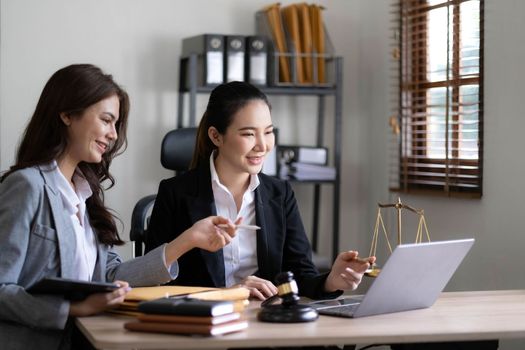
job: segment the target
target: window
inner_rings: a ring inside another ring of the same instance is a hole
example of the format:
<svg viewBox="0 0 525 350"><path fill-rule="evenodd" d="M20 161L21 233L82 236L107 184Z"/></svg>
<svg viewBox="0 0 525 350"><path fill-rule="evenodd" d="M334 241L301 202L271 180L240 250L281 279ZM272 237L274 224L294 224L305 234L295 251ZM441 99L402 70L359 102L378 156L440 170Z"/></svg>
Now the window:
<svg viewBox="0 0 525 350"><path fill-rule="evenodd" d="M390 187L393 191L416 193L437 193L452 196L480 197L482 193L483 115L482 111L483 103L483 0L396 0L394 43L392 54L394 60L395 84L394 112L390 119L393 133Z"/></svg>

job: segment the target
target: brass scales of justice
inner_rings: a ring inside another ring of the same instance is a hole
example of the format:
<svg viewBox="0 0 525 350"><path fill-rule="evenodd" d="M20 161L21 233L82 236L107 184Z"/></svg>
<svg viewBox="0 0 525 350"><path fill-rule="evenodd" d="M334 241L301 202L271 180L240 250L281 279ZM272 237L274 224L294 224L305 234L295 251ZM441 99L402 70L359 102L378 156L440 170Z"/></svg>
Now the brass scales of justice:
<svg viewBox="0 0 525 350"><path fill-rule="evenodd" d="M430 241L430 237L425 218L423 209L417 209L401 202L399 197L397 203L387 204L378 203L378 208L377 215L369 256L376 256L377 245L379 238L379 230L381 226L390 254L393 252L381 213L381 208L395 208L397 211L397 245L402 244L402 210L406 209L418 215L419 217L419 221L415 239L415 243L421 243L423 240L423 229L429 243ZM375 263L366 271L365 275L372 277L377 277L381 270Z"/></svg>

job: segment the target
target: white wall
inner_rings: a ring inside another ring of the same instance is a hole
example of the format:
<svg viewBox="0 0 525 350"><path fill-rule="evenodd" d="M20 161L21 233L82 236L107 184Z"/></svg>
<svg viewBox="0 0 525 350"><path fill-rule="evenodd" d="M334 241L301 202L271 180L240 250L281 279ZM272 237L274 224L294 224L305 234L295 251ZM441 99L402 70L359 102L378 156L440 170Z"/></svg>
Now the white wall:
<svg viewBox="0 0 525 350"><path fill-rule="evenodd" d="M0 169L5 170L13 163L15 151L21 135L45 83L52 73L68 64L86 62L95 64L113 75L117 81L126 88L131 98L131 112L128 136L129 145L127 151L112 163L112 172L116 179L116 186L107 192L107 201L123 221L123 237L127 239L132 206L142 196L156 192L159 181L172 175L159 165L160 141L167 132L175 127L177 104L178 63L182 38L203 33L232 33L253 34L255 29L255 12L269 3L265 0L196 0L191 2L179 0L120 0L100 1L62 0L0 0L1 19L0 36ZM281 141L313 144L315 131L310 127L315 121L316 99L311 97L285 98L272 96L274 123L281 128ZM342 47L341 54L349 54L348 49L358 40L348 40L346 28L352 28L351 36L357 35L352 17L357 15L355 10L357 2L337 1L319 1L326 6L325 18L336 47ZM306 225L310 224L312 186L303 186L296 190L304 211ZM345 103L345 118L351 116L347 104L357 105L357 97L353 92ZM333 99L327 98L327 130L332 120ZM201 94L198 99L198 115L202 114L208 98ZM126 258L131 256L131 244L119 251ZM321 249L329 254L330 240L322 240ZM330 226L329 204L323 220ZM331 193L327 185L326 201L330 203ZM353 87L350 78L345 78L350 91ZM351 59L345 62L345 70L353 63ZM357 139L346 138L357 146ZM353 222L357 222L357 214L352 214Z"/></svg>
<svg viewBox="0 0 525 350"><path fill-rule="evenodd" d="M176 124L178 61L182 38L206 32L253 34L255 11L270 2L263 0L196 0L192 1L160 0L120 0L100 1L62 0L0 0L0 169L6 169L13 161L18 138L32 112L45 81L58 68L76 62L92 62L111 73L128 91L132 100L128 150L114 162L113 171L118 183L107 194L108 204L117 211L124 223L123 234L127 240L132 206L141 196L155 192L160 179L170 176L169 172L161 169L158 159L161 137ZM474 236L478 242L449 285L450 290L525 288L525 272L521 256L525 241L522 174L525 170L525 159L520 153L525 147L525 121L522 110L525 52L523 45L525 2L518 0L487 0L485 6L485 125L484 196L479 200L403 196L403 201L424 209L432 238L436 240ZM398 195L387 192L387 148L389 104L389 0L326 0L317 2L325 5L328 29L338 53L344 57L343 149L341 249L357 248L365 255L368 251L378 201L394 201ZM312 142L311 125L315 100L305 97L295 99L273 97L274 119L286 141ZM306 226L311 222L308 212L311 189L297 188L297 195L304 210ZM323 221L329 228L330 192L324 189ZM328 238L321 241L321 251L329 254L330 242ZM200 97L198 114L202 113L207 98ZM120 251L126 258L132 254L129 245ZM505 342L503 348L512 348L512 342Z"/></svg>

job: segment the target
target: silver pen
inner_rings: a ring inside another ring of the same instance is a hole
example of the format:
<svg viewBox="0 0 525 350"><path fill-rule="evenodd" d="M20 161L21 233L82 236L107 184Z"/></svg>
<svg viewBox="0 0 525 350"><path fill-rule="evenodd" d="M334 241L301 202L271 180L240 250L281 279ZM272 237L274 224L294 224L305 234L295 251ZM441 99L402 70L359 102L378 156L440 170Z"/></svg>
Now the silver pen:
<svg viewBox="0 0 525 350"><path fill-rule="evenodd" d="M260 229L260 227L255 225L252 225L241 224L237 225L233 225L238 229L244 229L251 230L255 231ZM219 224L218 227L223 228L225 229L229 227L227 224Z"/></svg>

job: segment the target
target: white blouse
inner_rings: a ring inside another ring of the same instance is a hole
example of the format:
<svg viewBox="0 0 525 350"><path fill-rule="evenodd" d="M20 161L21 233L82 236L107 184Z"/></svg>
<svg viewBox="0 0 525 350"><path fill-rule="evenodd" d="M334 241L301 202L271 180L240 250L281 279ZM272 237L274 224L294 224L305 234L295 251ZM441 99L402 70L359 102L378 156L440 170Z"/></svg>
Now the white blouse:
<svg viewBox="0 0 525 350"><path fill-rule="evenodd" d="M78 279L90 281L92 278L94 269L97 259L97 241L89 220L85 202L92 194L89 184L78 168L73 175L73 182L75 185L75 189L72 188L69 182L62 173L55 161L54 173L62 199L63 205L71 221L74 231L70 234L74 235L76 241L75 252L75 268Z"/></svg>
<svg viewBox="0 0 525 350"><path fill-rule="evenodd" d="M230 243L223 248L224 263L225 271L225 285L228 287L239 283L248 276L252 275L258 270L257 255L256 232L252 230L241 229L237 229L237 233ZM217 213L219 215L228 218L233 222L239 217L243 218L242 224L256 225L255 206L255 190L259 184L259 179L257 175L251 175L250 183L244 194L240 210L237 213L237 208L232 194L220 181L214 165L214 152L210 157L210 162L211 182Z"/></svg>

